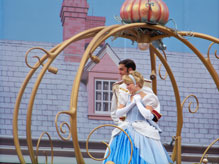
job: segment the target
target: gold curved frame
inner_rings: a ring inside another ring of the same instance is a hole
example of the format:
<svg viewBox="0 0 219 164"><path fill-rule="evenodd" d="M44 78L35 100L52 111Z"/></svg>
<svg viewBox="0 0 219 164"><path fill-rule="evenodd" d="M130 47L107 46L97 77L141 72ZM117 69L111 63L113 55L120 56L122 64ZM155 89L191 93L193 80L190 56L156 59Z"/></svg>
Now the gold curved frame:
<svg viewBox="0 0 219 164"><path fill-rule="evenodd" d="M23 95L27 85L35 72L41 64L42 68L37 78L30 96L27 112L26 125L26 134L29 153L32 163L37 163L33 149L31 131L31 122L33 106L39 85L43 77L47 70L53 73L57 73L57 69L50 66L57 56L70 44L76 41L92 37L94 37L86 49L83 55L72 87L70 103L70 107L68 111L59 112L56 117L56 121L57 123L57 118L61 112L70 116L70 126L66 123L62 123L61 127L64 124L70 127L70 134L72 138L77 162L81 164L85 163L79 147L77 128L77 105L79 86L85 64L86 64L89 58L95 62L99 61L98 57L92 56L95 49L108 38L112 36L126 38L139 43L149 43L158 39L169 37L174 37L191 49L194 53L202 62L210 74L216 85L219 91L219 77L210 61L210 57L206 58L188 41L183 37L187 36L191 36L191 32L183 31L176 31L167 27L159 25L152 25L144 23L131 23L133 24L115 25L104 27L97 27L84 31L61 43L56 46L49 51L37 47L27 50L26 57L32 49L39 49L46 53L42 58L33 56L39 60L34 66L30 66L27 61L27 57L25 58L27 66L31 68L24 81L21 87L16 100L13 117L13 130L14 142L18 157L21 163L25 163L20 147L18 133L18 116L20 104ZM150 44L151 70L151 74L156 77L156 56L158 57L165 68L172 84L176 100L177 114L177 128L175 137L177 142L174 146L172 157L172 160L180 164L181 162L181 134L183 122L183 116L182 109L178 87L171 69L165 57L151 44ZM219 39L208 35L193 32L192 37L208 40L219 45ZM149 30L159 31L159 34L154 36L143 33L141 29L151 29ZM152 88L155 93L157 93L157 81L155 77L152 81ZM62 136L58 133L61 139L65 140ZM217 59L219 58L214 52ZM58 130L57 125L56 128Z"/></svg>
<svg viewBox="0 0 219 164"><path fill-rule="evenodd" d="M47 133L49 132L43 132L40 136L37 143L36 150L36 160L38 164L38 157L39 147L41 139L43 136L44 135L46 134L48 137L50 142L51 148L51 164L53 164L53 159L54 155L53 148L52 140L49 134ZM46 158L46 162L45 163L47 164L48 159L47 161L47 155L45 151Z"/></svg>
<svg viewBox="0 0 219 164"><path fill-rule="evenodd" d="M206 154L211 147L217 142L219 141L219 138L216 139L207 147L200 160L200 164L202 164L203 160L206 155Z"/></svg>

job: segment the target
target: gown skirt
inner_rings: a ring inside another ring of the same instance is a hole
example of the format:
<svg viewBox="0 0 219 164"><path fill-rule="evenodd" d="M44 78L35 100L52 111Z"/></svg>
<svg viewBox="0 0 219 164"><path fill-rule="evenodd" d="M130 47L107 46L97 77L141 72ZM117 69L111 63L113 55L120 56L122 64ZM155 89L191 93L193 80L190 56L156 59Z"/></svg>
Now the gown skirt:
<svg viewBox="0 0 219 164"><path fill-rule="evenodd" d="M133 145L133 152L132 157L131 164L164 164L173 163L165 149L159 140L152 139L141 134L134 130L132 126L130 126L123 130L129 135ZM112 161L116 164L128 164L129 160L130 160L131 150L131 145L130 141L127 136L124 132L120 132L120 133L113 137L113 138L110 144L110 154L108 158L103 161L103 164L104 164L108 161ZM109 152L107 149L105 156L107 156Z"/></svg>

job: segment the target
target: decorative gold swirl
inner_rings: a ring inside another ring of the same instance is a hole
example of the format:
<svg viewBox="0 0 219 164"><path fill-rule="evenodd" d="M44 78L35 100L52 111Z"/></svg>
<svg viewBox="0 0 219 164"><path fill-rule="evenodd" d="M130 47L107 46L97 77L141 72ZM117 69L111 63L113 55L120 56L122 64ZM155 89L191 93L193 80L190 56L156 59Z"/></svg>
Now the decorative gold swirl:
<svg viewBox="0 0 219 164"><path fill-rule="evenodd" d="M159 64L159 69L158 67L159 72L159 75L162 80L166 80L166 79L168 75L167 71L166 70L165 75L166 76L162 77L161 72L161 68L162 64ZM164 50L162 50L163 53L166 60L167 62L167 59L166 54Z"/></svg>
<svg viewBox="0 0 219 164"><path fill-rule="evenodd" d="M194 97L196 101L197 105L195 111L193 111L191 110L191 106L192 102L189 103L188 108L190 113L196 113L197 112L199 107L199 103L198 99L195 95L191 94L192 95L187 96L183 101L181 105L182 106L182 110L184 105L184 104L189 97Z"/></svg>
<svg viewBox="0 0 219 164"><path fill-rule="evenodd" d="M129 164L130 164L132 158L133 150L133 145L131 140L127 133L121 128L115 125L111 124L104 124L106 125L102 125L97 127L90 132L87 139L86 144L86 150L87 152L91 159L92 158L94 160L98 161L102 161L108 158L110 154L111 150L110 151L110 147L106 142L102 141L102 143L104 143L107 147L109 151L108 155L104 158L99 158L99 159L94 157L89 153L88 148L88 144L90 137L94 132L95 131L100 128L107 126L109 126L114 127L119 129L123 132L125 133L125 134L128 138L131 144L131 152L130 159L128 163Z"/></svg>
<svg viewBox="0 0 219 164"><path fill-rule="evenodd" d="M213 45L214 44L216 43L212 42L209 46L207 56L207 57L210 61L210 50ZM217 50L215 50L215 56L218 60L219 58L219 56L217 56Z"/></svg>
<svg viewBox="0 0 219 164"><path fill-rule="evenodd" d="M25 54L25 62L28 67L32 69L37 69L41 64L42 66L42 63L40 59L41 58L37 56L33 56L33 58L35 58L39 61L34 65L36 66L32 66L28 64L28 60L27 59L30 52L31 51L35 49L37 49L41 50L46 53L47 56L51 56L52 54L46 50L42 48L38 47L32 47L34 48L30 48Z"/></svg>
<svg viewBox="0 0 219 164"><path fill-rule="evenodd" d="M205 163L208 162L207 157L208 155L206 154L211 147L218 141L219 141L219 138L216 139L207 147L200 160L200 164L202 164L202 161L204 163L205 162ZM205 157L205 158L204 158ZM204 159L203 158L204 158Z"/></svg>
<svg viewBox="0 0 219 164"><path fill-rule="evenodd" d="M56 130L59 136L62 140L66 141L70 140L71 136L71 133L69 124L67 122L63 122L61 123L59 128L58 127L58 123L57 125L58 118L60 114L64 114L71 115L69 111L60 111L62 112L58 112L57 116L56 114L55 122ZM66 125L69 131L69 134L67 138L64 137L60 134L59 129L60 127L60 130L62 134L66 134L66 130L63 130L63 126Z"/></svg>
<svg viewBox="0 0 219 164"><path fill-rule="evenodd" d="M41 139L44 135L45 134L48 136L51 147L51 164L53 164L53 156L54 158L53 146L51 138L49 134L47 133L49 132L44 132L40 135L40 139L39 137L36 148L36 160L38 164L38 157L39 147ZM48 153L44 152L46 157L46 162L45 163L47 164L48 159L47 154Z"/></svg>
<svg viewBox="0 0 219 164"><path fill-rule="evenodd" d="M158 67L159 71L159 75L162 80L166 80L167 76L168 76L167 72L165 72L165 76L163 77L162 78L161 72L161 68L162 64L159 64L159 69Z"/></svg>

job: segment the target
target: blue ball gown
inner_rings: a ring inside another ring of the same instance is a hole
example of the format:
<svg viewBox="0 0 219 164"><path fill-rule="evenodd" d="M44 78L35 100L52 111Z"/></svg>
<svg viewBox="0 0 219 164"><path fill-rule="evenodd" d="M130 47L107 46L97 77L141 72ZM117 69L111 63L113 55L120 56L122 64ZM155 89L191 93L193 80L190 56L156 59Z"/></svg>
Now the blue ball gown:
<svg viewBox="0 0 219 164"><path fill-rule="evenodd" d="M131 140L133 145L133 152L132 157L131 164L164 164L173 163L171 159L165 149L161 143L158 129L154 126L150 124L150 122L143 117L139 111L136 105L127 113L126 120L118 126L121 127L127 133ZM117 128L112 131L112 137L110 143L110 149L111 151L109 157L102 162L104 164L108 161L112 161L116 164L128 164L130 159L131 151L131 144L126 134L118 129ZM105 157L108 155L109 151L107 148L105 155Z"/></svg>

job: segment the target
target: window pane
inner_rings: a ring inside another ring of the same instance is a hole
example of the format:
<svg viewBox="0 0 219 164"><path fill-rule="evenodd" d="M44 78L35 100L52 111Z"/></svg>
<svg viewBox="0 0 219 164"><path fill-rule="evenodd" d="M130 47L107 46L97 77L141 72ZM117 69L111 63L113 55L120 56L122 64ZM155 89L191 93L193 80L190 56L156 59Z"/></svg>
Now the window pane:
<svg viewBox="0 0 219 164"><path fill-rule="evenodd" d="M101 92L96 92L96 100L101 100Z"/></svg>
<svg viewBox="0 0 219 164"><path fill-rule="evenodd" d="M108 92L103 92L103 100L108 100Z"/></svg>
<svg viewBox="0 0 219 164"><path fill-rule="evenodd" d="M106 81L104 81L103 84L103 90L108 90L109 86L109 83Z"/></svg>
<svg viewBox="0 0 219 164"><path fill-rule="evenodd" d="M105 102L103 104L103 111L109 111L108 108L108 104L109 103Z"/></svg>
<svg viewBox="0 0 219 164"><path fill-rule="evenodd" d="M112 87L115 82L110 82L110 90L112 90Z"/></svg>
<svg viewBox="0 0 219 164"><path fill-rule="evenodd" d="M96 81L96 90L101 90L101 81Z"/></svg>
<svg viewBox="0 0 219 164"><path fill-rule="evenodd" d="M101 103L100 102L96 102L96 111L101 111Z"/></svg>

